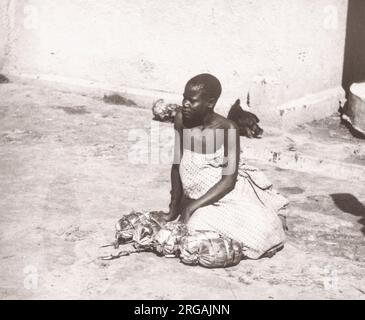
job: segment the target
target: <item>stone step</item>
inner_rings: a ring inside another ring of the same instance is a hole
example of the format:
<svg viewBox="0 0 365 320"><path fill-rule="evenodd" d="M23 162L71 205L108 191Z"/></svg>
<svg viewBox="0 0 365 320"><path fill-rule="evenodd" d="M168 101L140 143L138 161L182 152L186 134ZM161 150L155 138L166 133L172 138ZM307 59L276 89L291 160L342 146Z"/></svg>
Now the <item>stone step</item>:
<svg viewBox="0 0 365 320"><path fill-rule="evenodd" d="M338 179L350 179L354 181L365 181L365 143L348 143L334 139L333 143L311 139L304 134L303 135L267 128L266 133L262 139L249 139L241 136L241 142L242 158L260 163L273 165L285 169L314 173L331 178Z"/></svg>

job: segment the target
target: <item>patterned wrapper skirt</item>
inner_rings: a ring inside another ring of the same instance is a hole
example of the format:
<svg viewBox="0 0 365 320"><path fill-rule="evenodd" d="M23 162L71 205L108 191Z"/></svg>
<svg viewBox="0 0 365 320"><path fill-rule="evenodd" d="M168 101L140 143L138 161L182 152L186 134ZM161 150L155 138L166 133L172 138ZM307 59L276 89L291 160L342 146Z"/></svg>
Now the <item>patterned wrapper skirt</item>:
<svg viewBox="0 0 365 320"><path fill-rule="evenodd" d="M273 190L272 186L263 173L253 167L241 163L235 189L214 204L201 208L194 212L188 223L189 231L206 230L214 231L242 243L244 256L251 259L257 259L269 252L283 246L285 235L281 221L277 211L286 206L287 200ZM185 149L180 165L180 175L185 196L194 199L200 198L222 178L222 166L224 158L224 150L222 146L215 154L200 154Z"/></svg>

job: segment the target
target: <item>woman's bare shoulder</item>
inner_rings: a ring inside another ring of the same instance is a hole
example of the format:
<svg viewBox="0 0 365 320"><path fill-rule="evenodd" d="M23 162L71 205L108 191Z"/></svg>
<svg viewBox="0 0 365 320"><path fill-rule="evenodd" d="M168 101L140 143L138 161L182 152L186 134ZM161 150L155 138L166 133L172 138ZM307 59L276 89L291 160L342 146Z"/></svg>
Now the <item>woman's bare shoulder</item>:
<svg viewBox="0 0 365 320"><path fill-rule="evenodd" d="M237 129L237 127L236 123L226 118L221 115L216 113L215 116L215 127L221 129Z"/></svg>
<svg viewBox="0 0 365 320"><path fill-rule="evenodd" d="M174 123L174 129L177 130L182 130L184 126L183 125L182 113L181 110L177 110L177 112L175 116Z"/></svg>

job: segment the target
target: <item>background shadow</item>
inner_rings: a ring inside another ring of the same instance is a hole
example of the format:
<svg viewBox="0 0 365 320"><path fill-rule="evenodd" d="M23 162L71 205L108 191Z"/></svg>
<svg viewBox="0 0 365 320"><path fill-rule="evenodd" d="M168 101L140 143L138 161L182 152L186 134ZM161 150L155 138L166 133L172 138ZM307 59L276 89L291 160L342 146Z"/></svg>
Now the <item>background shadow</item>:
<svg viewBox="0 0 365 320"><path fill-rule="evenodd" d="M362 224L362 228L361 230L364 235L365 233L365 207L356 197L351 194L343 193L340 193L336 194L332 194L330 195L335 204L338 208L344 212L349 213L355 216L357 216L361 218L358 222Z"/></svg>

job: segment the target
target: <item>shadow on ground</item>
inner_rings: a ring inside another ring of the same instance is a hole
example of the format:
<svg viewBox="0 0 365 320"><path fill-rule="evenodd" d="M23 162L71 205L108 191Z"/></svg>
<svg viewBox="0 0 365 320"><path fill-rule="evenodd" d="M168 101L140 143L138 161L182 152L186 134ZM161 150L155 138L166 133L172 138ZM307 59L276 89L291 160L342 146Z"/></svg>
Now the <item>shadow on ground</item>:
<svg viewBox="0 0 365 320"><path fill-rule="evenodd" d="M330 195L335 204L338 208L344 212L349 213L353 215L361 217L359 221L363 226L361 230L364 235L365 233L365 207L356 197L351 194L345 193L340 193L336 194L332 194Z"/></svg>

